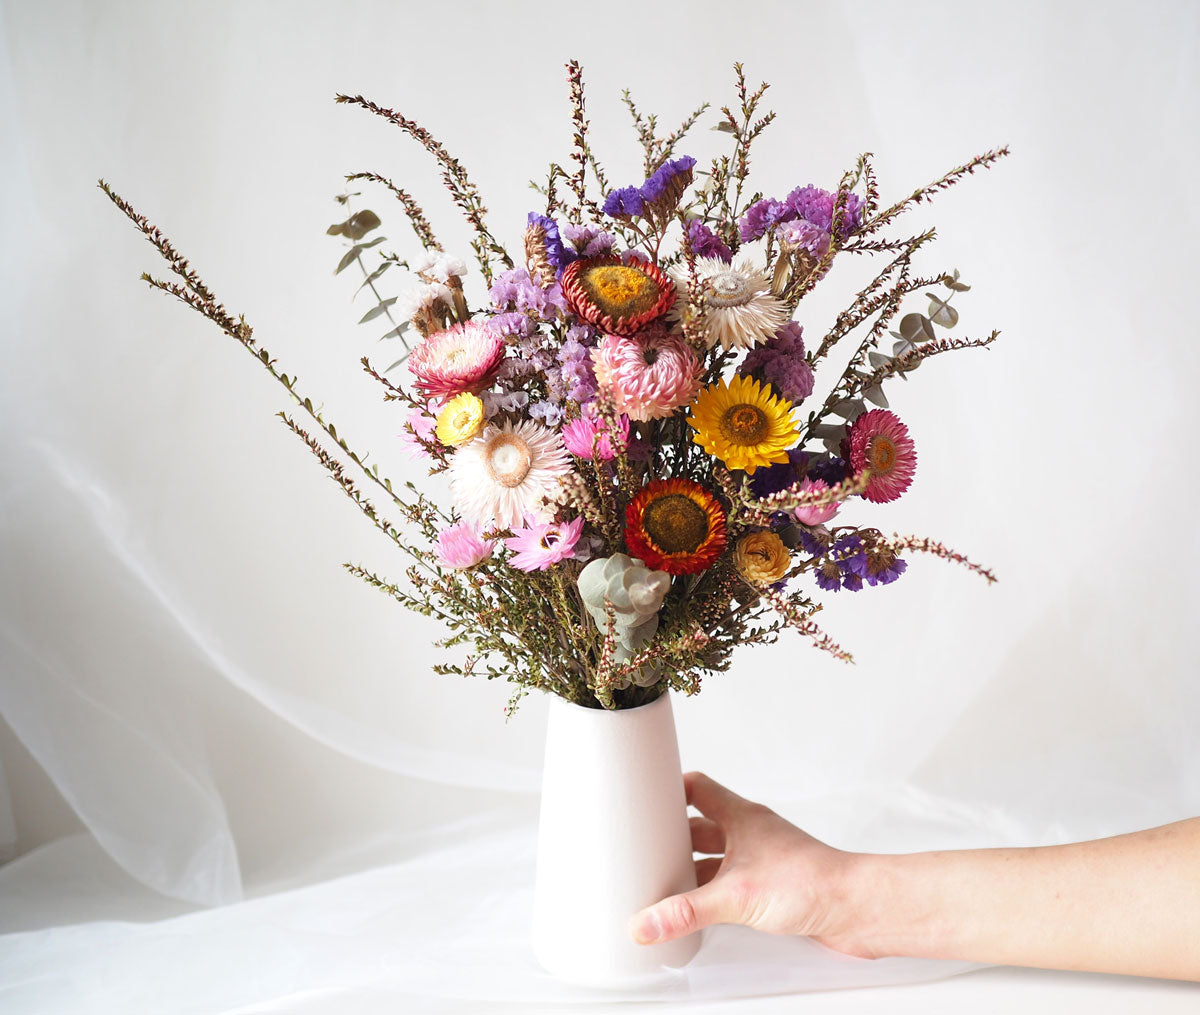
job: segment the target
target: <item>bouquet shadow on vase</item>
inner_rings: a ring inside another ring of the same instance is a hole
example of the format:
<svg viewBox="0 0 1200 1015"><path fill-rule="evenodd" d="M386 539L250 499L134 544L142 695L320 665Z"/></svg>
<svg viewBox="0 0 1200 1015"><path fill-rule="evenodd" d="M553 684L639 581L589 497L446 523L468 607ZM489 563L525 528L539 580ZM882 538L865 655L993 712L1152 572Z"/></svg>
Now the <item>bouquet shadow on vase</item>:
<svg viewBox="0 0 1200 1015"><path fill-rule="evenodd" d="M957 562L992 582L993 574L935 540L836 520L847 501L884 505L908 491L916 471L916 442L885 396L883 387L944 352L987 346L998 337L948 338L960 315L951 300L969 289L956 271L917 272L913 258L933 240L933 230L894 239L887 230L904 212L1007 154L1006 148L985 152L888 206L881 203L870 155L862 155L832 190L799 185L783 197L744 200L752 145L775 116L760 107L767 85L751 88L736 64L737 102L715 117L720 149L702 162L678 149L709 108L706 102L667 136L625 96L644 152L644 181L613 188L590 144L580 66L567 64L574 144L566 166L552 163L514 256L490 230L480 195L461 163L420 123L359 96L337 96L399 128L431 154L469 227L481 288L461 259L445 251L415 198L380 173L352 173L396 198L422 250L404 257L383 245L382 217L340 195L347 217L327 230L348 244L335 271L357 266L373 304L359 323L384 322L400 356L383 370L362 359L365 373L402 412L402 447L432 475L448 479L449 503L382 474L264 349L243 317L231 314L166 236L103 181L100 187L158 250L174 278L142 278L200 313L242 346L285 388L294 407L278 415L405 563L396 578L350 563L347 570L408 608L445 623L445 648L467 647L465 659L436 666L439 673L501 678L516 685L508 713L530 689L554 695L547 738L534 923L535 954L555 976L598 987L633 983L688 962L699 937L646 947L633 944L627 922L637 910L696 884L669 692L695 694L706 675L726 671L737 647L772 643L790 628L841 660L851 656L814 623L821 596L892 584L913 552ZM793 319L801 302L841 256L884 259L883 267L816 339ZM841 372L823 397L814 396L816 367L846 352ZM379 291L406 271L409 287L393 297ZM924 311L901 312L913 300L926 301Z"/></svg>

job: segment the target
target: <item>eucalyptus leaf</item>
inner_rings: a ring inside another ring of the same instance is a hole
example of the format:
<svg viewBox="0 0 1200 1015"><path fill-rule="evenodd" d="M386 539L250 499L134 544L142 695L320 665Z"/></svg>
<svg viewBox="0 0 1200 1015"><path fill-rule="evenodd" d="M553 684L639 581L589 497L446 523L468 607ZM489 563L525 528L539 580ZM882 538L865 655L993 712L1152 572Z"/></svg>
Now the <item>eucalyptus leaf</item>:
<svg viewBox="0 0 1200 1015"><path fill-rule="evenodd" d="M835 438L839 440L845 435L845 429L844 425L838 424L821 423L814 427L812 431L812 436L819 439Z"/></svg>
<svg viewBox="0 0 1200 1015"><path fill-rule="evenodd" d="M381 302L371 309L360 319L359 324L363 324L375 319L385 313L391 305L396 302L397 297L393 297Z"/></svg>
<svg viewBox="0 0 1200 1015"><path fill-rule="evenodd" d="M900 323L900 332L905 339L914 342L924 342L934 340L936 336L931 322L923 314L911 313L903 318Z"/></svg>
<svg viewBox="0 0 1200 1015"><path fill-rule="evenodd" d="M880 385L875 385L863 391L864 396L874 404L882 408L889 408L889 403Z"/></svg>
<svg viewBox="0 0 1200 1015"><path fill-rule="evenodd" d="M844 418L849 421L855 418L865 410L865 406L861 400L853 399L843 399L834 405L831 411L835 414Z"/></svg>
<svg viewBox="0 0 1200 1015"><path fill-rule="evenodd" d="M343 256L340 260L335 270L335 275L340 273L357 259L363 248L361 245L354 245Z"/></svg>
<svg viewBox="0 0 1200 1015"><path fill-rule="evenodd" d="M408 352L405 355L384 369L384 374L388 373L405 362L408 357Z"/></svg>
<svg viewBox="0 0 1200 1015"><path fill-rule="evenodd" d="M383 341L395 337L402 337L403 333L410 328L412 322L406 321L380 337L379 341Z"/></svg>
<svg viewBox="0 0 1200 1015"><path fill-rule="evenodd" d="M341 234L354 241L360 240L369 232L381 226L381 221L375 213L368 209L361 209L341 224Z"/></svg>
<svg viewBox="0 0 1200 1015"><path fill-rule="evenodd" d="M948 329L953 327L957 324L959 317L957 310L947 303L931 299L929 312L931 320L937 325Z"/></svg>
<svg viewBox="0 0 1200 1015"><path fill-rule="evenodd" d="M971 290L971 286L959 281L959 271L954 268L952 275L943 277L943 283L954 292L963 292Z"/></svg>
<svg viewBox="0 0 1200 1015"><path fill-rule="evenodd" d="M731 124L728 121L722 120L712 127L711 130L732 134L736 134L737 132L736 128Z"/></svg>
<svg viewBox="0 0 1200 1015"><path fill-rule="evenodd" d="M395 263L391 261L385 261L367 276L359 286L356 293L369 285L378 279Z"/></svg>
<svg viewBox="0 0 1200 1015"><path fill-rule="evenodd" d="M825 438L823 443L827 451L836 456L840 456L841 452L841 440L836 438Z"/></svg>
<svg viewBox="0 0 1200 1015"><path fill-rule="evenodd" d="M892 358L880 353L872 351L868 355L869 362L872 366L877 368L882 367L890 363Z"/></svg>

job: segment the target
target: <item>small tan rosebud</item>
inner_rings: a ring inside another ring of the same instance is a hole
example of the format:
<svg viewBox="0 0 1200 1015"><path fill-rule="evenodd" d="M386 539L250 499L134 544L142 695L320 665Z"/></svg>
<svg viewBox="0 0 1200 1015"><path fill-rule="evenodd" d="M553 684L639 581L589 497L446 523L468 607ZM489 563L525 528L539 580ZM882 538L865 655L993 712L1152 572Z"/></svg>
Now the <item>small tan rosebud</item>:
<svg viewBox="0 0 1200 1015"><path fill-rule="evenodd" d="M789 552L779 536L770 530L747 534L740 539L735 550L734 561L739 572L749 583L757 585L768 585L780 581L788 570L791 562Z"/></svg>

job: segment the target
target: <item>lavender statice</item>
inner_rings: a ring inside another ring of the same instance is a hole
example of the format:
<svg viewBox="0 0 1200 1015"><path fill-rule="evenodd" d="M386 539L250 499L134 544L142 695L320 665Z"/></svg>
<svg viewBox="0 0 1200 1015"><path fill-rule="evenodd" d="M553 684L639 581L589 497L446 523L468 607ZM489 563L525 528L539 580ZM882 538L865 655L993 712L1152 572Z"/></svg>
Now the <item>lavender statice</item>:
<svg viewBox="0 0 1200 1015"><path fill-rule="evenodd" d="M812 393L814 386L814 377L812 369L805 357L802 326L795 322L789 322L765 343L752 349L738 368L738 374L755 379L770 386L773 391L794 404L800 402Z"/></svg>
<svg viewBox="0 0 1200 1015"><path fill-rule="evenodd" d="M595 398L598 390L589 348L595 344L595 337L589 328L575 326L568 330L567 337L558 350L557 356L560 366L559 376L566 398L580 404L588 402Z"/></svg>
<svg viewBox="0 0 1200 1015"><path fill-rule="evenodd" d="M827 234L832 234L832 219L837 197L835 193L809 185L790 192L784 202L789 212L788 219L801 219L819 228ZM863 200L858 194L848 193L845 197L838 239L843 241L861 226Z"/></svg>
<svg viewBox="0 0 1200 1015"><path fill-rule="evenodd" d="M564 223L560 230L562 236L574 249L576 257L596 257L611 253L615 240L611 234L595 226L579 225Z"/></svg>
<svg viewBox="0 0 1200 1015"><path fill-rule="evenodd" d="M732 252L722 239L698 218L690 220L687 230L687 243L696 257L714 258L728 262L732 261Z"/></svg>
<svg viewBox="0 0 1200 1015"><path fill-rule="evenodd" d="M540 287L526 269L513 269L498 274L489 293L495 309L500 312L512 310L532 315L541 320L554 320L567 309L560 286L556 283L547 288Z"/></svg>
<svg viewBox="0 0 1200 1015"><path fill-rule="evenodd" d="M771 228L793 216L781 201L765 197L749 206L738 223L738 234L742 242L750 242L766 234Z"/></svg>
<svg viewBox="0 0 1200 1015"><path fill-rule="evenodd" d="M632 218L641 217L643 210L643 201L639 188L630 186L613 191L608 194L603 207L605 214L617 218Z"/></svg>

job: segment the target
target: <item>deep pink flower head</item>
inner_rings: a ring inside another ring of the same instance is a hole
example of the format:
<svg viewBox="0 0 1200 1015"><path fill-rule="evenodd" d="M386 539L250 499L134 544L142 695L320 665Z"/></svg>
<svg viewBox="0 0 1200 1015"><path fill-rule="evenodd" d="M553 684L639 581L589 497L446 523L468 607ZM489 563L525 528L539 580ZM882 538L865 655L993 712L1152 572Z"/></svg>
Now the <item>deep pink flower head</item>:
<svg viewBox="0 0 1200 1015"><path fill-rule="evenodd" d="M702 368L699 360L682 336L668 333L662 326L652 326L633 336L606 335L592 354L598 386L611 397L617 409L627 414L633 420L643 421L667 416L677 408L690 403L700 389Z"/></svg>
<svg viewBox="0 0 1200 1015"><path fill-rule="evenodd" d="M563 427L562 434L565 446L575 456L590 460L594 455L603 461L611 461L619 450L629 447L630 421L628 416L623 414L617 420L617 432L612 434L604 418L598 415L593 405L588 405L580 418L570 422ZM613 440L615 435L616 445Z"/></svg>
<svg viewBox="0 0 1200 1015"><path fill-rule="evenodd" d="M850 465L856 475L864 469L871 469L868 484L862 496L869 501L880 503L895 500L910 487L915 470L916 458L915 446L906 427L894 413L883 409L873 409L862 414L852 423L848 436Z"/></svg>
<svg viewBox="0 0 1200 1015"><path fill-rule="evenodd" d="M468 391L478 394L492 384L505 352L503 339L481 322L470 321L427 336L412 350L407 363L416 379L416 385L426 397L448 397Z"/></svg>
<svg viewBox="0 0 1200 1015"><path fill-rule="evenodd" d="M432 457L427 449L421 444L420 440L435 444L437 443L435 432L436 418L420 408L414 407L408 411L405 427L398 436L402 447L415 459L428 459Z"/></svg>
<svg viewBox="0 0 1200 1015"><path fill-rule="evenodd" d="M455 569L467 569L475 566L492 555L495 547L494 541L485 540L477 526L469 522L461 521L439 532L437 539L437 550L439 559L444 566Z"/></svg>
<svg viewBox="0 0 1200 1015"><path fill-rule="evenodd" d="M818 525L828 521L836 515L840 505L836 503L831 503L826 505L799 507L794 510L794 515L798 522L811 526ZM800 483L800 493L822 493L830 488L823 480L814 480L805 477Z"/></svg>
<svg viewBox="0 0 1200 1015"><path fill-rule="evenodd" d="M582 532L584 520L581 516L569 522L540 522L526 518L527 527L514 529L514 536L505 540L505 545L515 553L507 561L511 566L524 571L544 570L553 564L571 557Z"/></svg>

